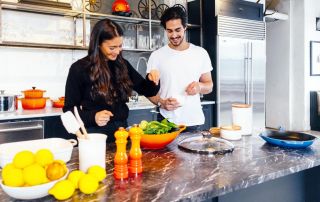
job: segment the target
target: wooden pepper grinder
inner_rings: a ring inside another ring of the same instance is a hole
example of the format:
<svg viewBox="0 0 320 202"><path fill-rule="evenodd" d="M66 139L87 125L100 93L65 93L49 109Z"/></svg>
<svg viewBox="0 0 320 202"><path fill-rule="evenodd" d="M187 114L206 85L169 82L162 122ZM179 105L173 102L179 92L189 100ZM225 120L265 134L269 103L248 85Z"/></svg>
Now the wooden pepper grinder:
<svg viewBox="0 0 320 202"><path fill-rule="evenodd" d="M116 144L117 148L114 160L114 178L122 180L128 178L128 168L127 164L128 162L128 158L126 152L126 148L128 133L123 127L121 127L115 132Z"/></svg>
<svg viewBox="0 0 320 202"><path fill-rule="evenodd" d="M129 154L129 173L132 175L137 175L141 173L142 173L142 153L140 147L140 143L141 135L143 134L143 130L136 124L134 124L133 127L130 128L129 133L131 141L131 148Z"/></svg>

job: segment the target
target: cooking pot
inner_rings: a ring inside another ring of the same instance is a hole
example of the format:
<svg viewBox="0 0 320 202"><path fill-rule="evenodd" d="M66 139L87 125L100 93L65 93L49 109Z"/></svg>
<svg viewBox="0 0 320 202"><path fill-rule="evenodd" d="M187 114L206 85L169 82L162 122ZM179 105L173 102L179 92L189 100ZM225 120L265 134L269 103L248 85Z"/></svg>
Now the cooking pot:
<svg viewBox="0 0 320 202"><path fill-rule="evenodd" d="M16 110L18 105L17 98L17 97L18 96L14 95L5 94L5 92L4 90L0 90L0 112L12 112Z"/></svg>
<svg viewBox="0 0 320 202"><path fill-rule="evenodd" d="M22 108L25 109L42 109L46 107L46 102L48 98L21 98L20 101L21 99Z"/></svg>
<svg viewBox="0 0 320 202"><path fill-rule="evenodd" d="M43 97L43 93L47 91L44 90L36 89L36 87L32 87L32 89L22 91L23 94L24 92L24 97L27 98L41 98Z"/></svg>

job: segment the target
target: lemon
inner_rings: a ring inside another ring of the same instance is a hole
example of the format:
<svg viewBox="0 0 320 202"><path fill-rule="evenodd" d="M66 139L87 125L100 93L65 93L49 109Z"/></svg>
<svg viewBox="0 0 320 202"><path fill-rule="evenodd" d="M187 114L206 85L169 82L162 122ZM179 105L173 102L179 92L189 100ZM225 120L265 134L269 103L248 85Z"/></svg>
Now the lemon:
<svg viewBox="0 0 320 202"><path fill-rule="evenodd" d="M65 164L57 161L53 161L52 163L48 164L47 168L46 169L46 175L48 179L52 181L55 180L59 179L64 176L67 171Z"/></svg>
<svg viewBox="0 0 320 202"><path fill-rule="evenodd" d="M145 130L148 124L149 123L145 120L142 120L139 125L139 127L143 130Z"/></svg>
<svg viewBox="0 0 320 202"><path fill-rule="evenodd" d="M67 179L73 183L76 189L80 188L79 187L78 184L79 180L85 173L83 171L79 170L75 170L73 171L69 174Z"/></svg>
<svg viewBox="0 0 320 202"><path fill-rule="evenodd" d="M47 149L41 149L37 151L35 155L35 161L42 166L46 166L48 164L52 163L54 159L54 157L51 151Z"/></svg>
<svg viewBox="0 0 320 202"><path fill-rule="evenodd" d="M13 163L16 168L24 168L34 163L35 159L34 154L30 151L23 151L19 152L14 156Z"/></svg>
<svg viewBox="0 0 320 202"><path fill-rule="evenodd" d="M22 169L17 168L16 169L12 163L8 164L3 168L2 173L3 184L7 185L8 186L19 187L24 185L24 182Z"/></svg>
<svg viewBox="0 0 320 202"><path fill-rule="evenodd" d="M91 194L95 192L98 188L99 184L98 180L93 176L88 174L84 174L79 180L79 188L81 192L87 194Z"/></svg>
<svg viewBox="0 0 320 202"><path fill-rule="evenodd" d="M65 200L71 197L73 194L75 190L75 188L72 182L68 180L62 180L58 182L48 191L49 193L49 194L53 195L56 199L61 200Z"/></svg>
<svg viewBox="0 0 320 202"><path fill-rule="evenodd" d="M36 185L38 185L47 182L46 173L45 169L41 166L38 164L33 164L23 169L23 177L26 183L31 186Z"/></svg>
<svg viewBox="0 0 320 202"><path fill-rule="evenodd" d="M88 174L92 175L92 176L96 177L99 182L105 179L106 177L106 170L100 166L96 165L95 166L91 166L88 170Z"/></svg>

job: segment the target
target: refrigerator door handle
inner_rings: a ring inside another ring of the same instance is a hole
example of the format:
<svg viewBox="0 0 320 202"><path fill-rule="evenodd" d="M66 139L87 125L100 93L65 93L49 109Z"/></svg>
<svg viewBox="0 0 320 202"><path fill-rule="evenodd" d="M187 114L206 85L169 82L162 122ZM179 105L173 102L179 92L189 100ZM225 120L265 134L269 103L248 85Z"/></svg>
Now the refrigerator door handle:
<svg viewBox="0 0 320 202"><path fill-rule="evenodd" d="M248 42L249 48L248 47L249 51L249 57L248 61L249 71L248 70L249 76L248 74L249 80L249 88L248 86L249 90L249 100L248 104L252 105L253 103L253 73L252 58L252 54L253 44L252 42Z"/></svg>
<svg viewBox="0 0 320 202"><path fill-rule="evenodd" d="M249 104L250 98L249 93L250 91L249 86L250 88L249 79L249 49L248 42L247 42L243 45L245 45L245 50L244 67L244 77L245 81L244 79L245 87L245 103L248 104Z"/></svg>

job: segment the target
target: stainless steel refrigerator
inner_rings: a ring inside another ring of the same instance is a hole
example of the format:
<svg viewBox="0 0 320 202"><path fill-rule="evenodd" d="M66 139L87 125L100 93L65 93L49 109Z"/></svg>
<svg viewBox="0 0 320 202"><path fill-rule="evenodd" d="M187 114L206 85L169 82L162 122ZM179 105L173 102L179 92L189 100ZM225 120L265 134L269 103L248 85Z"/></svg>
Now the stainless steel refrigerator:
<svg viewBox="0 0 320 202"><path fill-rule="evenodd" d="M243 103L252 105L253 109L253 128L265 128L265 87L266 65L266 53L265 30L265 23L261 21L255 21L232 18L224 18L221 20L222 16L218 16L217 52L217 57L216 61L217 69L216 82L217 88L217 121L219 126L224 125L232 124L232 103Z"/></svg>

